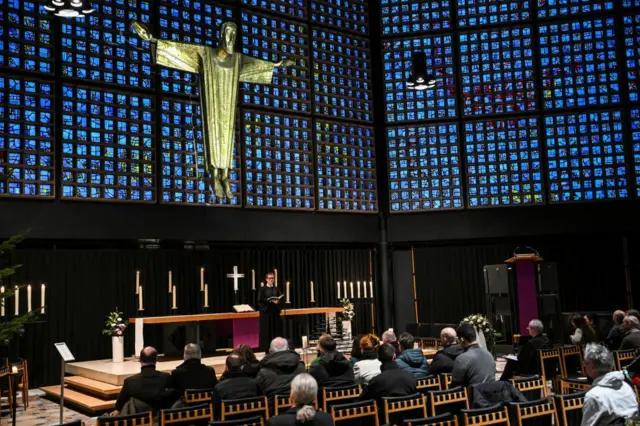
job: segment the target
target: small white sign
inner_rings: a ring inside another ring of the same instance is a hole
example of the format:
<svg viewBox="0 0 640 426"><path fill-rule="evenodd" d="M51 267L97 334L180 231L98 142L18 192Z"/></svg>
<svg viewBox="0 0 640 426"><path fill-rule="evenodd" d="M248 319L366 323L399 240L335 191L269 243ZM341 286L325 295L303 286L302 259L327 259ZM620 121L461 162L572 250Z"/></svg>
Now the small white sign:
<svg viewBox="0 0 640 426"><path fill-rule="evenodd" d="M60 343L54 343L55 346L64 361L67 362L75 361L74 357L67 346L66 343L62 342Z"/></svg>

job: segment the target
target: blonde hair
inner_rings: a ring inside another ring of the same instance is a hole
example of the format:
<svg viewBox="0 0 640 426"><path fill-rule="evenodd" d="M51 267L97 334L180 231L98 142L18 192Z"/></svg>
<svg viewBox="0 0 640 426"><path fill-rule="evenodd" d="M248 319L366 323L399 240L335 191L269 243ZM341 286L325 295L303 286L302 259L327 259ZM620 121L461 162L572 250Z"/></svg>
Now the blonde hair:
<svg viewBox="0 0 640 426"><path fill-rule="evenodd" d="M316 411L313 405L312 405L317 395L318 387L316 380L310 374L302 373L295 377L291 383L291 390L290 397L296 406L301 406L296 415L296 420L303 423L310 421L315 417Z"/></svg>
<svg viewBox="0 0 640 426"><path fill-rule="evenodd" d="M360 341L360 345L361 351L376 351L380 345L380 340L375 334L369 334L362 337Z"/></svg>

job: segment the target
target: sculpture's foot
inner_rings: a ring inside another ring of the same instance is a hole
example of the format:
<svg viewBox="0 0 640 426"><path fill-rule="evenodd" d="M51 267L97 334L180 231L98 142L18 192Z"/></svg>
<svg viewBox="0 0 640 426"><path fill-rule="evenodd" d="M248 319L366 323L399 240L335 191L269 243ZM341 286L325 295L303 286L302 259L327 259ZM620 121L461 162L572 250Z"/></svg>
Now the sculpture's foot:
<svg viewBox="0 0 640 426"><path fill-rule="evenodd" d="M215 194L218 199L223 199L225 196L225 194L221 180L218 176L214 180L214 190Z"/></svg>
<svg viewBox="0 0 640 426"><path fill-rule="evenodd" d="M225 195L230 202L233 199L234 195L233 190L232 192L231 184L228 178L224 178L223 181Z"/></svg>

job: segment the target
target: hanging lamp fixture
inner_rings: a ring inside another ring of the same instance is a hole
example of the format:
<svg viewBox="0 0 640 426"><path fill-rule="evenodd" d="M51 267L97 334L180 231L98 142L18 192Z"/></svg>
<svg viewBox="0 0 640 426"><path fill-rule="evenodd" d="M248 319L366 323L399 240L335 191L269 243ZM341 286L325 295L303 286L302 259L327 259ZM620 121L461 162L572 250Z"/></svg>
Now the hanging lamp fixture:
<svg viewBox="0 0 640 426"><path fill-rule="evenodd" d="M55 15L60 17L67 18L83 17L94 12L94 9L89 0L47 0L44 6L47 11L51 12Z"/></svg>

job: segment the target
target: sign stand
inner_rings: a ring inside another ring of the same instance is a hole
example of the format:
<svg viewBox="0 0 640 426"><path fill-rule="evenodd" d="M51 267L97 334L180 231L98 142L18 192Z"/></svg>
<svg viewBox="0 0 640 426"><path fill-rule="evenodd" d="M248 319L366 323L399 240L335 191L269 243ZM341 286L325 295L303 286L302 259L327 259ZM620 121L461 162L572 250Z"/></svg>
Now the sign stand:
<svg viewBox="0 0 640 426"><path fill-rule="evenodd" d="M67 346L65 342L55 343L54 344L59 353L61 357L61 379L60 402L60 418L59 423L62 424L64 423L63 413L64 407L64 391L65 385L64 381L65 377L65 363L68 362L75 361L74 357L71 353Z"/></svg>

